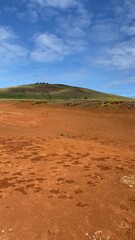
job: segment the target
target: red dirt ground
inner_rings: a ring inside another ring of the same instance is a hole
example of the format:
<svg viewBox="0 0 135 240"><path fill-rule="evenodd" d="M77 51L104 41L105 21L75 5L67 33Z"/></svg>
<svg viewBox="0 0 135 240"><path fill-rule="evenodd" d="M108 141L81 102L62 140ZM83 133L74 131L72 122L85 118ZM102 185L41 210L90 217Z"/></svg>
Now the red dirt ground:
<svg viewBox="0 0 135 240"><path fill-rule="evenodd" d="M135 141L135 112L131 111L115 111L110 110L106 111L97 109L82 109L69 107L42 105L33 105L30 103L22 103L14 104L9 102L5 103L0 103L0 239L3 240L105 240L135 240L135 234Z"/></svg>

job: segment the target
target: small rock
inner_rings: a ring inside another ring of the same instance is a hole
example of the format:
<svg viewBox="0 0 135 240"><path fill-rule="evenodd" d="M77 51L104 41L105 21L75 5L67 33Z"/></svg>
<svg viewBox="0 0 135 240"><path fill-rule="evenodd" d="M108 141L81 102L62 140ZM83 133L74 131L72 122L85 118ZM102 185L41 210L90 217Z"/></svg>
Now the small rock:
<svg viewBox="0 0 135 240"><path fill-rule="evenodd" d="M125 176L121 178L121 182L125 184L128 184L129 186L130 188L130 186L134 187L135 185L135 180L134 176Z"/></svg>
<svg viewBox="0 0 135 240"><path fill-rule="evenodd" d="M48 229L48 234L51 235L55 235L59 233L59 229L55 228L57 229Z"/></svg>

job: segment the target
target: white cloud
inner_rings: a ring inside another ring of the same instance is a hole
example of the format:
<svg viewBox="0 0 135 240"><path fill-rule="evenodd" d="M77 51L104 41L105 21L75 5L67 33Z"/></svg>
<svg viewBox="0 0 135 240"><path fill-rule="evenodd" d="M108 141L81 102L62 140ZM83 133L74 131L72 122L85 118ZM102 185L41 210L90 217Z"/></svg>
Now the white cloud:
<svg viewBox="0 0 135 240"><path fill-rule="evenodd" d="M18 12L17 15L18 18L23 21L27 21L31 23L36 23L39 19L39 14L38 13L35 9L29 8L25 11L23 12Z"/></svg>
<svg viewBox="0 0 135 240"><path fill-rule="evenodd" d="M71 56L82 52L86 50L88 44L87 37L87 31L90 25L91 21L90 15L83 5L78 2L78 7L73 11L69 13L63 14L65 15L58 14L56 18L56 20L54 24L55 28L53 29L51 33L45 32L38 34L36 34L35 41L35 46L30 55L32 60L34 60L40 62L49 62L58 61L63 59L67 56L71 55ZM69 6L70 1L63 1L64 6ZM62 1L53 1L53 3L58 4L56 5L62 4ZM73 5L73 0L72 3ZM76 2L75 0L74 3Z"/></svg>
<svg viewBox="0 0 135 240"><path fill-rule="evenodd" d="M65 46L62 40L55 35L54 34L50 34L44 33L45 34L41 34L37 36L36 41L37 45L41 47L42 48L48 48L53 51L57 52L61 52L65 50Z"/></svg>
<svg viewBox="0 0 135 240"><path fill-rule="evenodd" d="M73 14L69 14L64 16L58 16L57 20L56 18L57 28L56 27L57 31L58 32L65 35L66 36L72 36L74 38L86 37L86 33L87 33L89 28L91 24L91 19L90 14L85 10L85 12L83 8L81 13L79 9L79 12Z"/></svg>
<svg viewBox="0 0 135 240"><path fill-rule="evenodd" d="M118 80L112 81L112 82L107 85L109 86L123 86L129 84L135 84L135 78L133 77L131 78L130 78L122 80Z"/></svg>
<svg viewBox="0 0 135 240"><path fill-rule="evenodd" d="M124 4L123 7L125 11L126 15L126 19L127 18L130 20L135 20L135 10L134 12L135 6L135 1L133 0L124 0Z"/></svg>
<svg viewBox="0 0 135 240"><path fill-rule="evenodd" d="M49 6L50 7L54 7L62 9L66 9L67 8L76 6L77 2L76 0L30 0L31 3L36 3L43 7Z"/></svg>
<svg viewBox="0 0 135 240"><path fill-rule="evenodd" d="M53 34L44 33L36 36L35 41L35 47L31 53L30 55L31 59L36 61L39 62L50 62L58 60L61 60L66 53L67 49L66 50L66 46L63 41Z"/></svg>
<svg viewBox="0 0 135 240"><path fill-rule="evenodd" d="M13 32L9 27L0 26L0 57L1 55L0 65L10 64L9 63L9 62L12 63L12 61L18 61L18 59L22 59L26 57L28 53L28 52L24 47L17 43L16 42L16 36Z"/></svg>
<svg viewBox="0 0 135 240"><path fill-rule="evenodd" d="M12 7L8 6L9 7L5 7L3 10L4 12L13 13L17 12L17 8L13 6Z"/></svg>
<svg viewBox="0 0 135 240"><path fill-rule="evenodd" d="M23 5L25 2L25 8L17 13L17 16L20 20L27 21L34 23L39 21L40 20L48 21L48 18L59 15L64 11L64 13L73 10L75 15L80 14L85 15L86 10L82 1L80 0L23 0L22 3ZM77 14L74 12L77 11ZM84 19L83 19L84 21L86 20ZM75 21L75 18L74 19Z"/></svg>
<svg viewBox="0 0 135 240"><path fill-rule="evenodd" d="M26 4L26 8L24 12L18 14L19 19L31 22L36 22L41 21L42 31L36 34L34 41L34 46L30 53L30 57L33 61L44 62L51 62L64 59L64 57L71 55L75 55L76 53L80 53L86 50L88 43L87 34L88 36L88 29L91 23L91 18L90 14L85 7L84 3L79 0L27 0L29 1L24 0ZM53 25L51 31L48 31L48 23L52 23L53 20ZM64 14L60 11L60 10L64 10ZM55 22L54 19L54 14L55 16Z"/></svg>
<svg viewBox="0 0 135 240"><path fill-rule="evenodd" d="M110 43L115 41L120 40L121 36L121 34L119 30L118 24L111 19L107 18L109 19L102 20L104 19L97 19L95 22L91 27L90 35L90 39L95 42L95 41L99 43Z"/></svg>
<svg viewBox="0 0 135 240"><path fill-rule="evenodd" d="M96 65L98 65L107 68L114 68L119 70L123 70L132 69L135 67L135 39L133 39L133 40L125 42L117 43L114 45L110 47L108 47L102 48L102 49L97 56L90 59L91 64L92 62Z"/></svg>
<svg viewBox="0 0 135 240"><path fill-rule="evenodd" d="M46 62L50 62L54 61L61 60L66 56L71 55L82 52L86 50L88 41L87 40L87 33L91 22L91 18L89 13L85 7L83 2L79 0L23 0L22 2L25 6L21 12L16 12L17 16L20 20L27 21L31 23L41 24L41 28L42 30L40 35L40 27L38 24L39 31L34 40L34 47L29 47L30 51L30 57L33 61ZM55 16L55 21L53 24L51 31L47 32L48 30L48 23L54 22L54 14ZM60 10L64 10L64 14L60 11ZM35 35L34 32L33 30L33 35Z"/></svg>
<svg viewBox="0 0 135 240"><path fill-rule="evenodd" d="M0 26L0 42L11 39L12 37L13 39L14 34L13 33L9 27L6 27Z"/></svg>
<svg viewBox="0 0 135 240"><path fill-rule="evenodd" d="M120 30L124 33L125 33L129 36L135 36L135 25L129 25L129 26L127 25L123 25Z"/></svg>
<svg viewBox="0 0 135 240"><path fill-rule="evenodd" d="M52 62L60 60L62 60L62 57L58 54L52 51L47 49L45 50L38 48L34 50L33 50L30 55L31 59L37 62L44 62L42 63L47 62Z"/></svg>
<svg viewBox="0 0 135 240"><path fill-rule="evenodd" d="M60 16L59 15L56 19L56 25L55 32L63 39L70 49L70 52L74 53L72 54L82 52L86 50L88 46L88 36L89 28L91 24L91 18L90 14L81 3L76 10L75 12L71 12L67 14Z"/></svg>
<svg viewBox="0 0 135 240"><path fill-rule="evenodd" d="M37 34L34 40L35 44L34 49L32 50L30 55L31 59L40 62L50 62L54 61L61 60L65 57L71 55L82 52L85 50L85 43L83 39L79 39L77 40L72 37L68 38L61 37L61 38L56 35L52 33L49 33L51 34L44 32L46 33Z"/></svg>
<svg viewBox="0 0 135 240"><path fill-rule="evenodd" d="M135 11L134 13L135 5L135 0L112 0L112 2L108 4L105 12L95 16L90 29L90 44L91 42L94 49L90 48L90 55L89 59L91 65L103 67L105 69L110 70L108 69L124 70L135 69L135 26L133 21L135 18ZM109 17L109 13L111 13L110 15Z"/></svg>
<svg viewBox="0 0 135 240"><path fill-rule="evenodd" d="M43 33L38 35L37 35L35 39L35 47L31 53L30 55L33 60L40 62L50 62L60 60L62 60L64 56L70 54L70 47L61 39L55 35L53 34Z"/></svg>

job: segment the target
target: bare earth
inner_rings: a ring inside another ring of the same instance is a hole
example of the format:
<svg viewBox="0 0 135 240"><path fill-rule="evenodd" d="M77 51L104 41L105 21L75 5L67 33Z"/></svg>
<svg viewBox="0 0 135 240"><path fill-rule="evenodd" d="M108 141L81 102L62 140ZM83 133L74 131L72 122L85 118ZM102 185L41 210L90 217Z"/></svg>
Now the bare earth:
<svg viewBox="0 0 135 240"><path fill-rule="evenodd" d="M0 239L5 240L116 240L135 240L135 132L135 112L131 111L94 110L69 107L42 105L33 105L30 103L22 103L14 104L9 102L5 103L0 103Z"/></svg>

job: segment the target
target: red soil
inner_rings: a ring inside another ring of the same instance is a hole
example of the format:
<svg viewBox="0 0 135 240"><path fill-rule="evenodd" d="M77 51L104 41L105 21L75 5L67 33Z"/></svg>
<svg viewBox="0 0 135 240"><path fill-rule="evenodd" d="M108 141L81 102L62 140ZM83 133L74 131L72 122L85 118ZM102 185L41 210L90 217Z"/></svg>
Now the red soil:
<svg viewBox="0 0 135 240"><path fill-rule="evenodd" d="M92 110L58 106L36 105L29 103L23 103L13 104L9 102L7 103L0 103L0 239L7 240L107 240L135 240L135 145L134 141L135 137L135 115L133 111L119 111L115 112L111 110L106 111L97 109Z"/></svg>

